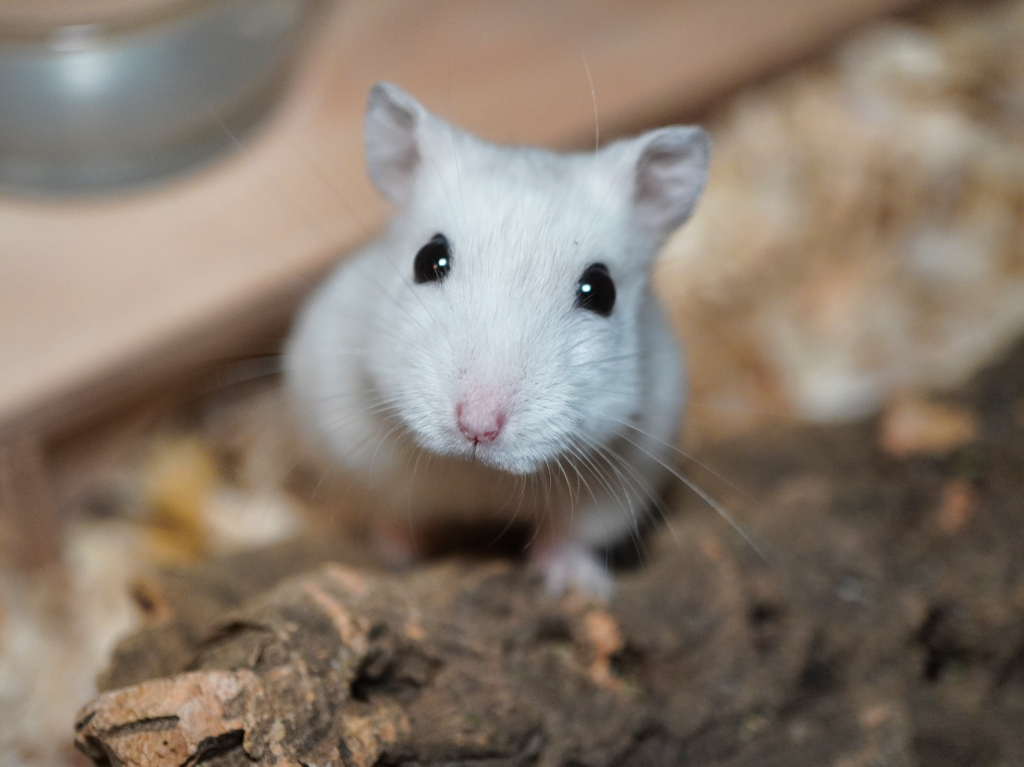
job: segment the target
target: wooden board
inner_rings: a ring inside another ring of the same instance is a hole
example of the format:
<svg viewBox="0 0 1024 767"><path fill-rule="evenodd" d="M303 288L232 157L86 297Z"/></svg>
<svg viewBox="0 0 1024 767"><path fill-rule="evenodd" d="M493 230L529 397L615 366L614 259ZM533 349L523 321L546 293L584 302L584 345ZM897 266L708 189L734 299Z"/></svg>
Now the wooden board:
<svg viewBox="0 0 1024 767"><path fill-rule="evenodd" d="M375 80L392 79L418 96L428 107L493 140L582 147L593 140L592 79L600 125L607 130L677 114L817 47L856 23L913 3L908 0L644 0L638 2L451 0L419 4L405 0L341 2L319 29L286 98L268 125L233 155L166 184L124 197L71 202L0 198L0 433L57 434L140 393L191 373L204 363L237 353L280 327L317 275L380 227L388 211L365 180L361 152L361 118L366 91Z"/></svg>

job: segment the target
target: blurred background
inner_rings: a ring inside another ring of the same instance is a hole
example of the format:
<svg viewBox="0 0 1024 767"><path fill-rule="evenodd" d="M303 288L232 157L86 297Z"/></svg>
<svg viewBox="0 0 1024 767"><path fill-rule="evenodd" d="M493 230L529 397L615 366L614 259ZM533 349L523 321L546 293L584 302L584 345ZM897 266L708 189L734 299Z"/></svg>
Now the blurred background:
<svg viewBox="0 0 1024 767"><path fill-rule="evenodd" d="M274 388L275 356L292 312L321 274L381 227L388 213L363 174L361 120L365 94L375 80L393 79L434 111L491 140L584 150L630 132L671 122L700 121L712 132L713 158L709 187L694 217L664 248L656 279L689 354L692 395L682 440L693 451L776 424L878 420L879 449L895 456L946 453L979 438L977 415L943 397L1007 351L1024 330L1024 2L914 2L895 0L644 0L640 2L330 2L326 0L11 0L0 7L0 765L82 764L71 748L73 713L90 696L113 642L140 623L130 587L153 568L279 541L317 524L286 486L293 466Z"/></svg>

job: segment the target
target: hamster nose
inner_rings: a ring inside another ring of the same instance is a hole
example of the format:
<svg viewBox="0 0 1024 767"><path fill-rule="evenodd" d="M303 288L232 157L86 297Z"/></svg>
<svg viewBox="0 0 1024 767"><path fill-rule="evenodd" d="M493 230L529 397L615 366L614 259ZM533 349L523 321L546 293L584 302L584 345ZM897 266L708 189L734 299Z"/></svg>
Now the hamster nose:
<svg viewBox="0 0 1024 767"><path fill-rule="evenodd" d="M475 444L491 442L498 437L505 422L505 413L497 406L491 403L468 400L459 403L456 407L456 419L459 430L466 438Z"/></svg>

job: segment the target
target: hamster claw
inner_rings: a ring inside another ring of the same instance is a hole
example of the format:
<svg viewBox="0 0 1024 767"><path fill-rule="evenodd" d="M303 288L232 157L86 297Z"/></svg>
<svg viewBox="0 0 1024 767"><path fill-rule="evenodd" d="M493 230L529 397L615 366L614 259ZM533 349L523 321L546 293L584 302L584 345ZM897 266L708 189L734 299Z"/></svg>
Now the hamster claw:
<svg viewBox="0 0 1024 767"><path fill-rule="evenodd" d="M614 591L614 580L605 566L589 548L577 543L570 543L547 551L539 557L538 563L544 577L545 589L549 596L557 598L571 588L606 601L610 599Z"/></svg>

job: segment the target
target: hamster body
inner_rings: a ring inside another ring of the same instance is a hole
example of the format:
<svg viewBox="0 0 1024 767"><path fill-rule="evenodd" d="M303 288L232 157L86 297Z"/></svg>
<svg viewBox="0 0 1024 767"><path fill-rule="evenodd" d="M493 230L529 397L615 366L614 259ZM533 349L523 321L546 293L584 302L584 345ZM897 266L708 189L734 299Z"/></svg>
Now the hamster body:
<svg viewBox="0 0 1024 767"><path fill-rule="evenodd" d="M705 183L708 158L707 139L698 127L668 127L585 154L493 145L447 124L394 85L377 84L368 97L365 139L369 178L399 210L380 237L336 270L302 308L286 348L286 384L298 417L341 470L363 482L374 498L378 526L382 531L438 519L530 521L538 532L531 550L552 594L572 586L607 597L613 582L593 551L631 534L666 480L684 399L681 355L649 283L653 256L665 237L688 217Z"/></svg>

